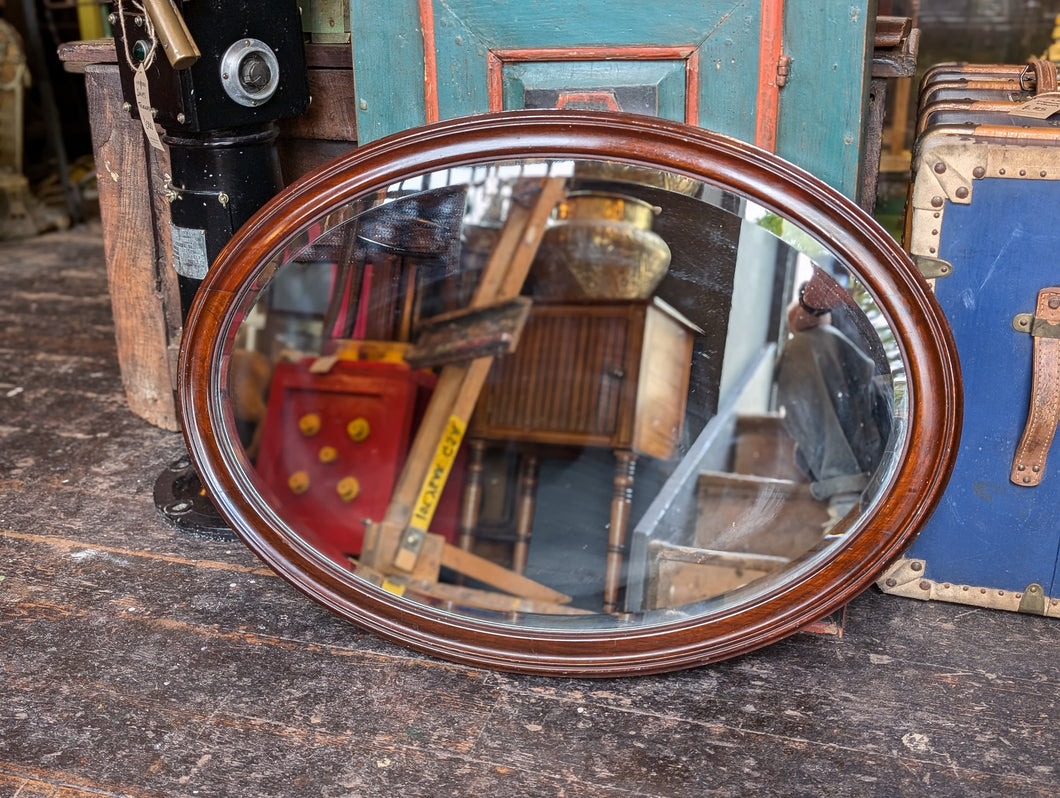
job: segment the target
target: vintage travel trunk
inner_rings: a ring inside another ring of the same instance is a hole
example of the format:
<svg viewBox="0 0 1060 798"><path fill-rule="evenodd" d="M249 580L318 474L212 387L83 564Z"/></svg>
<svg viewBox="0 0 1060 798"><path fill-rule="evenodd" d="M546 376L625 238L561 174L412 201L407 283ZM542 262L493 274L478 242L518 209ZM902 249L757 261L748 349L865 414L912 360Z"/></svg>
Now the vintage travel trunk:
<svg viewBox="0 0 1060 798"><path fill-rule="evenodd" d="M1041 120L1011 114L1025 103L1013 102L1009 108L983 115L970 108L968 122L927 125L916 143L907 246L930 281L952 327L960 358L966 402L959 455L941 503L909 550L877 582L885 592L914 598L943 600L1051 616L1060 616L1060 584L1056 578L1060 540L1060 452L1047 457L1060 410L1060 225L1060 131L1053 118ZM1024 77L1042 100L1056 88L1055 67L1038 65ZM974 75L969 75L969 99L976 100Z"/></svg>

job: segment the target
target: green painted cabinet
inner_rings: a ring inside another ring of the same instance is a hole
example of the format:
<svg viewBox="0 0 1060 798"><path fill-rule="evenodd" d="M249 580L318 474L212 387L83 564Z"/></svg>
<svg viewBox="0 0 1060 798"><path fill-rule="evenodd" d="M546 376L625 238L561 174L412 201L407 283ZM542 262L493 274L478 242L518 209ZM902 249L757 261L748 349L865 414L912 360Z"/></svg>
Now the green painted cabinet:
<svg viewBox="0 0 1060 798"><path fill-rule="evenodd" d="M359 142L366 142L403 129L446 118L520 107L565 107L619 109L685 121L763 146L811 171L852 198L856 194L871 60L876 0L651 0L351 0L350 9Z"/></svg>

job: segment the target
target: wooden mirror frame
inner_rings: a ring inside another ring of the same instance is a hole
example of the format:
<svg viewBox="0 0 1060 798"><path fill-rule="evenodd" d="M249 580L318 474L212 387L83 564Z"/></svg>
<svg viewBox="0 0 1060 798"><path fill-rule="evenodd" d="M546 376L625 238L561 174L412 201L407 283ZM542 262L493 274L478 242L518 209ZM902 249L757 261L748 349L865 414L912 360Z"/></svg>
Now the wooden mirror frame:
<svg viewBox="0 0 1060 798"><path fill-rule="evenodd" d="M219 511L248 546L285 580L335 613L392 641L466 665L537 674L603 677L670 671L720 660L765 646L840 608L873 583L885 566L906 548L939 499L957 451L962 403L956 351L944 318L930 290L906 254L881 227L843 195L798 168L763 150L707 131L654 118L619 114L547 111L502 113L445 122L386 138L354 150L289 186L246 224L220 254L200 290L187 319L179 366L179 407L189 452ZM315 221L356 199L413 175L451 167L521 158L605 159L698 179L746 198L796 224L830 250L866 286L892 328L907 371L910 398L905 442L880 498L847 537L788 581L772 584L744 600L703 615L655 625L616 624L604 630L564 630L491 623L398 598L330 564L290 532L248 485L245 456L232 444L233 426L221 364L233 313L265 264Z"/></svg>

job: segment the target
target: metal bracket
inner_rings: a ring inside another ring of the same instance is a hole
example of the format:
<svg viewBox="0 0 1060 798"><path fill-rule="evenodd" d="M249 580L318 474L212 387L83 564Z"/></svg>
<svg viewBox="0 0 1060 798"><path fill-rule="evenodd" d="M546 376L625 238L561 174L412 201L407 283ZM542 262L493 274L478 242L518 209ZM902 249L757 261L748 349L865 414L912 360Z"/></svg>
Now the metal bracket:
<svg viewBox="0 0 1060 798"><path fill-rule="evenodd" d="M940 147L936 152L925 153L921 161L918 172L929 169L939 191L950 201L959 204L971 204L973 178L979 174L964 153L952 154Z"/></svg>
<svg viewBox="0 0 1060 798"><path fill-rule="evenodd" d="M1017 612L1036 615L1042 616L1046 615L1046 605L1044 591L1043 587L1037 583L1031 583L1025 589L1019 603Z"/></svg>
<svg viewBox="0 0 1060 798"><path fill-rule="evenodd" d="M929 597L926 593L928 583L923 578L926 561L910 559L898 559L892 563L877 581L877 586L886 593L925 600Z"/></svg>
<svg viewBox="0 0 1060 798"><path fill-rule="evenodd" d="M1031 313L1016 314L1012 321L1012 327L1018 332L1027 333L1034 337L1060 339L1060 323L1051 323Z"/></svg>
<svg viewBox="0 0 1060 798"><path fill-rule="evenodd" d="M953 267L951 263L945 260L939 258L923 255L916 255L914 258L917 269L925 279L943 278L952 275L953 271Z"/></svg>
<svg viewBox="0 0 1060 798"><path fill-rule="evenodd" d="M421 550L424 545L427 534L425 530L409 527L406 531L393 561L395 566L404 571L411 572L415 566Z"/></svg>
<svg viewBox="0 0 1060 798"><path fill-rule="evenodd" d="M936 259L940 253L940 236L947 207L951 204L967 204L971 203L973 180L985 175L983 155L976 149L951 140L935 138L927 138L914 159L914 181L908 211L911 215L907 246L910 253Z"/></svg>

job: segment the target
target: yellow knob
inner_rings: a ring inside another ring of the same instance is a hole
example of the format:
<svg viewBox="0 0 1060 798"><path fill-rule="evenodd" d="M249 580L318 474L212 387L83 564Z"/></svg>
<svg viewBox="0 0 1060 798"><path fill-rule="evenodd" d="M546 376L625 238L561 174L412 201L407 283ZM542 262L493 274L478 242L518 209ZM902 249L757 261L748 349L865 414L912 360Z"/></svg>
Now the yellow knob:
<svg viewBox="0 0 1060 798"><path fill-rule="evenodd" d="M303 471L299 471L290 475L288 479L288 486L292 492L298 495L304 494L309 489L310 481L308 474Z"/></svg>
<svg viewBox="0 0 1060 798"><path fill-rule="evenodd" d="M328 464L336 461L338 457L338 451L333 446L323 446L318 453L318 458L321 463Z"/></svg>
<svg viewBox="0 0 1060 798"><path fill-rule="evenodd" d="M344 502L349 502L356 498L360 490L359 482L355 477L347 476L338 482L336 489L339 496Z"/></svg>
<svg viewBox="0 0 1060 798"><path fill-rule="evenodd" d="M370 435L370 427L368 422L364 417L359 417L349 422L346 429L349 436L353 441L358 442L364 441Z"/></svg>
<svg viewBox="0 0 1060 798"><path fill-rule="evenodd" d="M299 428L303 435L308 436L314 436L321 430L321 420L319 415L315 413L309 413L304 415L299 419L298 424Z"/></svg>

